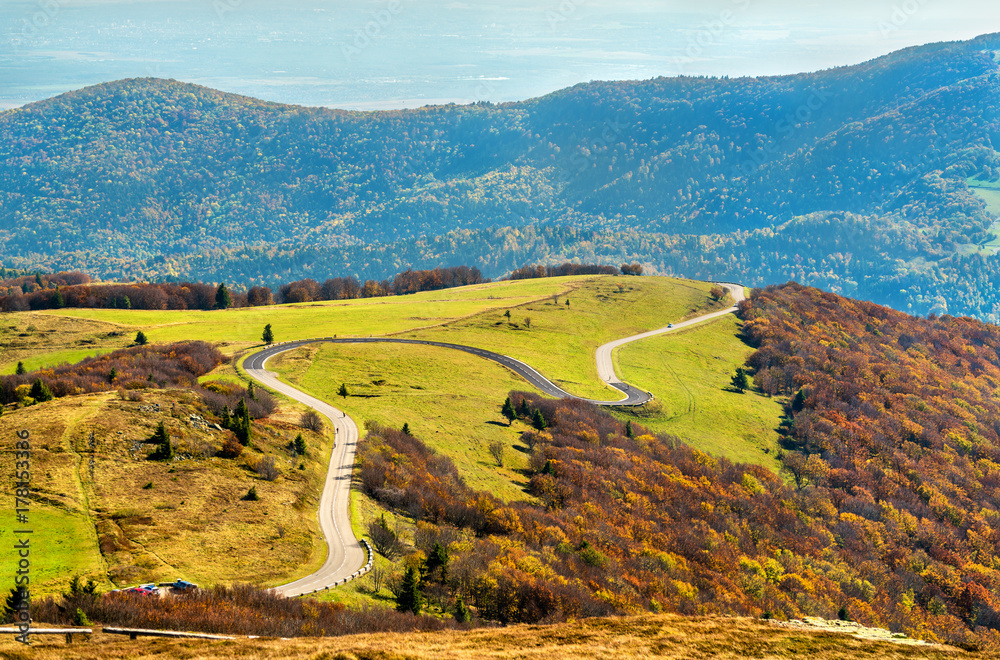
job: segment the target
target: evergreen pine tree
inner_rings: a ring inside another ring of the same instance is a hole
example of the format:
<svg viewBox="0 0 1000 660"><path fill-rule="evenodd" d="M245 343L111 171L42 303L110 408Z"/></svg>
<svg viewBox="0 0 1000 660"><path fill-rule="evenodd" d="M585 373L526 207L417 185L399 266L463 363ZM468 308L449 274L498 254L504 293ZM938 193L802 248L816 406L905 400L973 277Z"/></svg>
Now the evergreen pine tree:
<svg viewBox="0 0 1000 660"><path fill-rule="evenodd" d="M531 418L531 411L527 399L522 398L521 402L518 409L518 414L525 418Z"/></svg>
<svg viewBox="0 0 1000 660"><path fill-rule="evenodd" d="M57 288L52 298L52 304L54 308L59 309L65 307L65 301L64 297L59 289Z"/></svg>
<svg viewBox="0 0 1000 660"><path fill-rule="evenodd" d="M537 430L541 431L547 428L547 423L544 418L540 410L536 409L533 414L532 419L532 424Z"/></svg>
<svg viewBox="0 0 1000 660"><path fill-rule="evenodd" d="M130 299L127 295L123 297L123 303L122 308L128 310L132 309L132 304Z"/></svg>
<svg viewBox="0 0 1000 660"><path fill-rule="evenodd" d="M744 393L750 386L746 371L741 367L736 369L736 373L732 378L732 387L741 393Z"/></svg>
<svg viewBox="0 0 1000 660"><path fill-rule="evenodd" d="M154 460L170 460L174 457L174 453L169 434L166 429L163 421L160 421L152 439L157 443L157 448L151 456Z"/></svg>
<svg viewBox="0 0 1000 660"><path fill-rule="evenodd" d="M307 450L307 446L303 436L300 432L294 440L294 450L297 455L305 455Z"/></svg>
<svg viewBox="0 0 1000 660"><path fill-rule="evenodd" d="M465 604L461 596L458 596L455 603L454 616L457 623L468 623L471 619L471 612Z"/></svg>
<svg viewBox="0 0 1000 660"><path fill-rule="evenodd" d="M241 399L234 413L232 428L238 439L242 445L247 446L250 444L251 436L251 421L249 412L245 400Z"/></svg>
<svg viewBox="0 0 1000 660"><path fill-rule="evenodd" d="M117 377L117 369L114 367L112 367L109 373L108 378L108 382L112 384Z"/></svg>
<svg viewBox="0 0 1000 660"><path fill-rule="evenodd" d="M792 405L792 410L795 412L800 412L804 408L805 402L805 396L804 392L801 388L796 394L793 400Z"/></svg>
<svg viewBox="0 0 1000 660"><path fill-rule="evenodd" d="M404 424L401 430L401 432L405 435L410 436L411 434L410 429L408 423L404 422Z"/></svg>
<svg viewBox="0 0 1000 660"><path fill-rule="evenodd" d="M147 344L148 339L142 330L138 331L134 342L136 345L143 346Z"/></svg>
<svg viewBox="0 0 1000 660"><path fill-rule="evenodd" d="M255 385L253 381L249 381L247 390L249 398L252 400L256 399Z"/></svg>
<svg viewBox="0 0 1000 660"><path fill-rule="evenodd" d="M626 422L625 434L627 438L634 438L634 433L630 419Z"/></svg>
<svg viewBox="0 0 1000 660"><path fill-rule="evenodd" d="M14 623L18 620L18 614L23 604L28 601L29 597L28 593L24 588L11 588L5 600L3 611L3 623L9 624Z"/></svg>
<svg viewBox="0 0 1000 660"><path fill-rule="evenodd" d="M517 416L512 404L510 397L508 396L505 401L502 407L501 413L508 421L509 427Z"/></svg>
<svg viewBox="0 0 1000 660"><path fill-rule="evenodd" d="M420 614L422 607L422 595L419 589L419 581L415 569L411 566L406 569L396 601L396 610L402 612L410 612L416 615Z"/></svg>
<svg viewBox="0 0 1000 660"><path fill-rule="evenodd" d="M232 424L231 415L227 404L223 408L221 415L221 426L226 429L230 428Z"/></svg>
<svg viewBox="0 0 1000 660"><path fill-rule="evenodd" d="M347 392L346 384L342 384L338 390L337 394L341 396L346 399L348 395L348 390Z"/></svg>
<svg viewBox="0 0 1000 660"><path fill-rule="evenodd" d="M447 574L449 559L449 554L446 548L436 541L433 547L425 562L426 572L429 579L435 579L442 583L447 582ZM436 571L440 571L440 576L435 575Z"/></svg>
<svg viewBox="0 0 1000 660"><path fill-rule="evenodd" d="M232 304L232 300L231 295L223 282L217 288L215 299L216 299L216 307L220 309L228 309Z"/></svg>
<svg viewBox="0 0 1000 660"><path fill-rule="evenodd" d="M266 345L271 345L274 341L274 336L271 324L267 324L263 330L262 339Z"/></svg>
<svg viewBox="0 0 1000 660"><path fill-rule="evenodd" d="M55 397L47 385L40 379L36 379L32 385L29 395L37 402L43 402L50 401Z"/></svg>
<svg viewBox="0 0 1000 660"><path fill-rule="evenodd" d="M16 374L19 375L23 375L27 373L27 371L22 362L18 361L16 369Z"/></svg>

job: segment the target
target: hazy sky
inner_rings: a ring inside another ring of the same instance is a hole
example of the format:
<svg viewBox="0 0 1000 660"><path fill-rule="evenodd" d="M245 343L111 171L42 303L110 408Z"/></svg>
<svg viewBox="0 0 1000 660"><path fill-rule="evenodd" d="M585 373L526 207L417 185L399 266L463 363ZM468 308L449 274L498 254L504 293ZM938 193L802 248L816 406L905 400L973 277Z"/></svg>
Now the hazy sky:
<svg viewBox="0 0 1000 660"><path fill-rule="evenodd" d="M469 0L285 0L0 0L0 109L104 81L143 76L174 78L277 101L363 109L414 106L435 102L523 99L593 79L640 79L663 75L770 75L820 69L863 61L910 45L966 38L1000 30L995 0L853 0L830 2L771 0L709 0L690 2L631 0L551 0L496 2Z"/></svg>

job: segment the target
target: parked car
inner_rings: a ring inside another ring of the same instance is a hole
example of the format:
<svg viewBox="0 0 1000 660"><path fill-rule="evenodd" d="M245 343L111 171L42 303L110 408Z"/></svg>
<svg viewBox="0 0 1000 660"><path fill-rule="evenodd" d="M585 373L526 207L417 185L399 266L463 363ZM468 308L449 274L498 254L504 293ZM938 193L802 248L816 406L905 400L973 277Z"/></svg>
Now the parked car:
<svg viewBox="0 0 1000 660"><path fill-rule="evenodd" d="M179 579L171 585L174 589L184 591L192 589L197 589L197 585L188 581Z"/></svg>
<svg viewBox="0 0 1000 660"><path fill-rule="evenodd" d="M144 595L159 595L159 590L155 584L147 584L130 588L126 590L128 593L132 593Z"/></svg>

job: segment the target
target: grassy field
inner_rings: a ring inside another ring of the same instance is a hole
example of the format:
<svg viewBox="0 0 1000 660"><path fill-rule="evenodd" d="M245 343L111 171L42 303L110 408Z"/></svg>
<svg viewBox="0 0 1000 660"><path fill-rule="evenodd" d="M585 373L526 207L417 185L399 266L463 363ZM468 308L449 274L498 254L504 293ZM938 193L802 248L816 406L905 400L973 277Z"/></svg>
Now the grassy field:
<svg viewBox="0 0 1000 660"><path fill-rule="evenodd" d="M986 202L988 211L995 215L1000 215L1000 181L993 182L978 180L972 178L967 180L967 184L974 194L982 199Z"/></svg>
<svg viewBox="0 0 1000 660"><path fill-rule="evenodd" d="M471 487L487 491L503 499L523 499L527 479L519 472L527 466L526 456L515 449L520 432L527 428L517 424L509 429L499 411L504 399L511 389L522 389L527 385L512 373L494 363L461 352L435 347L396 345L347 345L321 344L302 348L278 356L268 363L269 370L278 372L293 385L344 410L361 425L370 420L400 429L407 422L412 433L437 451L454 459L462 476ZM487 448L494 441L502 441L509 447L504 467L498 469ZM337 397L340 384L345 384L350 395L346 398Z"/></svg>
<svg viewBox="0 0 1000 660"><path fill-rule="evenodd" d="M38 366L56 364L71 350L109 350L130 344L138 330L143 330L150 342L159 343L192 340L202 340L218 343L227 353L259 343L263 327L271 323L278 341L337 335L361 336L389 334L441 324L492 309L512 307L554 295L570 288L583 278L576 277L505 282L423 293L407 296L222 310L155 311L103 309L75 309L5 314L6 330L14 341L0 352L0 366L11 373L17 361L29 356Z"/></svg>
<svg viewBox="0 0 1000 660"><path fill-rule="evenodd" d="M299 411L288 407L263 424L255 424L255 444L236 459L204 458L205 449L220 447L223 433L190 419L191 414L203 414L190 391L159 391L146 394L144 402L121 401L114 393L74 397L7 412L0 419L1 491L13 517L14 431L27 428L33 436L31 515L33 594L40 595L62 591L73 573L95 579L103 588L183 578L202 583L249 581L275 585L289 576L303 575L323 562L325 547L318 535L315 508L326 469L328 438L306 432L312 450L304 460L293 457L286 445L296 436ZM148 461L151 446L145 443L161 419L170 433L179 458L172 462ZM272 456L283 474L275 481L265 481L253 468L263 456ZM8 547L15 543L11 518L0 526L0 542ZM9 553L0 554L0 575L13 576L15 558ZM241 501L252 484L259 490L260 502Z"/></svg>
<svg viewBox="0 0 1000 660"><path fill-rule="evenodd" d="M733 315L704 324L622 346L614 353L616 368L626 381L654 393L657 399L647 415L638 415L638 421L652 430L675 435L698 449L739 462L757 463L776 471L777 429L783 410L781 401L753 391L741 394L728 390L736 367L743 364L753 349L741 341L737 335L741 322ZM621 419L636 419L635 414L617 413Z"/></svg>
<svg viewBox="0 0 1000 660"><path fill-rule="evenodd" d="M59 437L59 450L38 459L46 466L41 486L51 495L41 504L56 528L68 530L63 547L40 560L38 576L47 590L70 576L59 566L77 566L81 572L119 584L182 577L205 583L250 580L273 584L319 565L323 560L314 511L329 449L318 436L301 472L284 447L297 431L298 409L289 406L262 430L259 445L236 461L197 458L198 447L222 441L218 431L192 428L189 415L196 407L179 392L151 393L142 405L162 404L155 415L111 395L72 398L0 416L0 448L9 451L13 428L23 425L47 440ZM599 397L616 396L597 379L593 353L599 344L719 307L708 298L708 284L656 278L584 277L501 283L394 298L209 312L156 312L113 310L68 310L4 315L2 358L9 372L20 359L31 368L129 345L140 328L154 341L207 338L234 352L257 344L262 325L272 322L279 340L334 335L396 334L482 346L524 360L577 395ZM531 388L502 367L466 354L431 347L323 345L298 350L269 363L291 382L344 409L362 424L369 419L398 428L405 423L433 448L452 458L469 485L508 500L524 498L526 456L518 443L520 423L508 428L498 411L508 390ZM733 319L678 335L634 344L617 356L627 379L655 392L664 405L658 414L641 420L651 428L670 432L703 449L735 459L775 465L762 449L772 443L780 404L755 395L733 395L721 389L750 350L736 339ZM170 466L146 461L135 452L160 418L192 456ZM260 482L252 464L266 453L278 459L284 475L275 482ZM358 531L381 510L355 492ZM358 584L329 597L357 604L374 599ZM487 447L498 439L508 447L503 468L496 467ZM239 500L253 482L264 497L254 504ZM235 381L236 371L226 363L209 377ZM345 401L335 395L342 382L351 394ZM687 411L688 396L698 399L695 409Z"/></svg>
<svg viewBox="0 0 1000 660"><path fill-rule="evenodd" d="M497 310L419 332L406 333L402 336L477 346L522 360L571 393L579 396L613 400L621 398L621 394L601 383L596 373L595 348L605 343L721 307L708 297L711 284L662 278L599 277L577 284L574 292L546 300L527 303L511 311L509 320L504 314L507 310Z"/></svg>
<svg viewBox="0 0 1000 660"><path fill-rule="evenodd" d="M480 658L558 660L585 658L624 660L655 658L686 660L692 658L727 660L750 658L765 660L794 657L827 660L864 658L950 660L985 656L942 646L908 646L886 642L865 641L842 634L782 628L759 620L739 618L683 617L672 615L648 615L633 617L591 619L545 626L517 625L499 628L434 633L374 634L315 639L239 639L232 641L169 640L150 638L133 641L118 636L96 635L89 641L67 646L61 638L37 638L30 652L9 637L0 640L0 655L11 660L149 660L165 658L298 660L304 658L323 660L475 660Z"/></svg>

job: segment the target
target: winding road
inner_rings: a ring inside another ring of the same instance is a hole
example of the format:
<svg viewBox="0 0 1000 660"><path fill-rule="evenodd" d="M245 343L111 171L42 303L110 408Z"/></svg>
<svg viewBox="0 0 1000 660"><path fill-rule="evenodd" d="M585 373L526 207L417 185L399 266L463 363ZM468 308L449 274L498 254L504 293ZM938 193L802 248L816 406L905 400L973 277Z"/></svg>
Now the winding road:
<svg viewBox="0 0 1000 660"><path fill-rule="evenodd" d="M615 349L628 343L682 329L733 313L737 310L735 305L729 308L609 343L598 348L596 354L597 370L601 380L623 393L624 398L613 401L602 401L577 397L557 386L529 365L513 358L475 347L432 341L389 338L320 338L275 344L246 358L242 366L250 378L313 409L326 418L335 430L335 442L319 507L320 526L327 543L327 559L319 570L299 580L274 588L288 598L316 592L355 575L367 560L365 547L355 538L350 521L349 497L359 431L354 421L343 412L279 380L277 375L266 370L267 361L277 355L309 344L320 343L354 344L363 343L391 343L424 345L462 351L493 361L513 371L545 394L559 398L572 398L603 406L637 406L652 400L652 395L622 381L615 372L612 354ZM728 289L736 304L745 299L744 287L738 284L718 283Z"/></svg>

